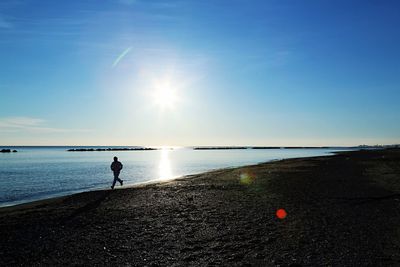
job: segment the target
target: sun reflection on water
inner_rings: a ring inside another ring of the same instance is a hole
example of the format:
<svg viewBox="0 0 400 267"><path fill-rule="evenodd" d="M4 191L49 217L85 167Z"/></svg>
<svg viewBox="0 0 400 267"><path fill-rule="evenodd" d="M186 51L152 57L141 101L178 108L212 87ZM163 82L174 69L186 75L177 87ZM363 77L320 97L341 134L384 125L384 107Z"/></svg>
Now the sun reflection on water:
<svg viewBox="0 0 400 267"><path fill-rule="evenodd" d="M169 157L169 153L171 150L169 149L165 149L165 148L161 150L161 157L159 165L159 179L163 179L162 180L173 178L172 170L171 169L171 165Z"/></svg>

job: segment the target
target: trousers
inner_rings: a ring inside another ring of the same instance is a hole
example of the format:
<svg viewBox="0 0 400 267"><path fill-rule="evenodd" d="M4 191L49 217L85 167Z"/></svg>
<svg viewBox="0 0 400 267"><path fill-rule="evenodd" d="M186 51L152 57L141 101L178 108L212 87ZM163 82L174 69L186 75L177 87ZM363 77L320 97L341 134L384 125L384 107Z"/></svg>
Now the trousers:
<svg viewBox="0 0 400 267"><path fill-rule="evenodd" d="M122 181L119 177L120 172L119 171L115 171L114 174L114 179L112 185L112 187L113 189L117 181L122 185Z"/></svg>

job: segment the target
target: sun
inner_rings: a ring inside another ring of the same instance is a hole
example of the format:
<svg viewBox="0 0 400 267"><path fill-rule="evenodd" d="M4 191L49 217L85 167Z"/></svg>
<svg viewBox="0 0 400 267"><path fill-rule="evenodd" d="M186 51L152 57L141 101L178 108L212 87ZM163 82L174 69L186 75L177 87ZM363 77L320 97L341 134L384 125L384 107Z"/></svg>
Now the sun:
<svg viewBox="0 0 400 267"><path fill-rule="evenodd" d="M171 109L175 107L177 103L179 98L178 99L177 91L170 86L168 85L163 85L156 88L155 89L153 95L154 104L162 109Z"/></svg>
<svg viewBox="0 0 400 267"><path fill-rule="evenodd" d="M146 83L144 83L145 93L149 101L150 107L153 108L158 109L159 112L164 113L178 113L175 111L181 110L187 100L187 96L186 95L189 84L188 77L183 77L183 74L179 74L175 69L171 67L159 73L153 73L149 74L146 78Z"/></svg>

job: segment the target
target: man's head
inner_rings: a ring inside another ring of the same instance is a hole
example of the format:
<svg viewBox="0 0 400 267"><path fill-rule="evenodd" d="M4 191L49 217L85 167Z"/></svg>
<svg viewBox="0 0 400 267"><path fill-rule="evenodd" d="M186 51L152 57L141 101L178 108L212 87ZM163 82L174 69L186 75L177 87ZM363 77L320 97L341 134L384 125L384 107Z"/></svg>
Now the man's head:
<svg viewBox="0 0 400 267"><path fill-rule="evenodd" d="M114 161L118 161L118 159L115 155L114 160Z"/></svg>

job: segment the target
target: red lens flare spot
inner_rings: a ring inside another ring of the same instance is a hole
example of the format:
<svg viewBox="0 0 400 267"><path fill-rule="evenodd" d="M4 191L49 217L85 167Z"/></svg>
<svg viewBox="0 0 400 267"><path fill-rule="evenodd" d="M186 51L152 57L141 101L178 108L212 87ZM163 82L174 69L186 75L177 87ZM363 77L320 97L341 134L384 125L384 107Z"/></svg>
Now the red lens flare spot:
<svg viewBox="0 0 400 267"><path fill-rule="evenodd" d="M287 214L287 212L283 209L278 209L276 213L276 215L279 219L283 219L286 218Z"/></svg>

